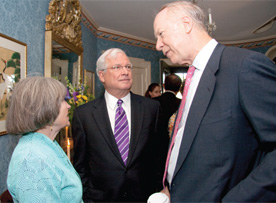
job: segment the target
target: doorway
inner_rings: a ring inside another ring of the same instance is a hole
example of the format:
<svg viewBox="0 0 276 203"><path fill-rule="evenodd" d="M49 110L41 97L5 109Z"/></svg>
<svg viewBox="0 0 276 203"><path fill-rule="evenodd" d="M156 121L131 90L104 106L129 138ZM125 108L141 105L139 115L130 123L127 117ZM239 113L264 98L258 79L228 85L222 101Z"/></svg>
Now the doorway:
<svg viewBox="0 0 276 203"><path fill-rule="evenodd" d="M160 59L161 75L161 82L162 92L164 92L163 86L165 79L166 76L171 74L175 74L179 76L181 78L182 82L182 84L185 79L187 74L187 72L189 67L187 66L182 66L171 63L172 62L168 59ZM181 99L182 99L182 95L179 91L178 94L176 96Z"/></svg>
<svg viewBox="0 0 276 203"><path fill-rule="evenodd" d="M68 64L69 64L68 60L54 59L52 59L52 71L51 75L56 79L63 83L65 86L66 84L66 82L65 77L68 76Z"/></svg>
<svg viewBox="0 0 276 203"><path fill-rule="evenodd" d="M133 79L133 83L131 89L132 92L139 95L144 96L145 93L149 84L151 83L151 62L147 61L143 60L145 59L129 57L130 61L131 62L133 66L132 75Z"/></svg>

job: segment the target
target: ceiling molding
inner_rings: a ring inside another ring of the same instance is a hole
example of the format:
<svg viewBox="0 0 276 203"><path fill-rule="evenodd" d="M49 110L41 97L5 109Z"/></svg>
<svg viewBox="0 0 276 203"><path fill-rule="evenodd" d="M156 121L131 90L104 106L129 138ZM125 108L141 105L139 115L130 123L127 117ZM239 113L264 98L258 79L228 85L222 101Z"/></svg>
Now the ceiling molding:
<svg viewBox="0 0 276 203"><path fill-rule="evenodd" d="M136 46L153 50L157 50L155 48L155 43L154 43L149 40L144 39L129 35L111 30L105 28L99 27L90 19L82 12L81 21L97 38L100 38L115 41L121 43L127 44L129 45Z"/></svg>
<svg viewBox="0 0 276 203"><path fill-rule="evenodd" d="M119 32L98 26L96 22L94 22L91 16L86 16L86 14L85 10L86 9L82 10L81 21L97 38L100 38L130 45L149 49L154 50L156 50L155 46L155 42L153 42L150 40L145 39ZM268 46L271 46L276 45L276 35L274 35L266 38L254 39L246 41L221 42L220 43L225 45L228 46L233 46L237 47L250 49Z"/></svg>
<svg viewBox="0 0 276 203"><path fill-rule="evenodd" d="M109 33L116 35L123 36L127 38L129 38L137 40L151 44L154 44L154 46L156 42L154 41L143 38L128 34L116 31L102 27L100 27L99 26L98 31L102 32Z"/></svg>
<svg viewBox="0 0 276 203"><path fill-rule="evenodd" d="M221 43L227 46L235 46L235 47L251 49L256 48L268 46L271 46L276 45L276 35L273 35L266 38L262 38L256 39L249 41L240 41L225 43Z"/></svg>

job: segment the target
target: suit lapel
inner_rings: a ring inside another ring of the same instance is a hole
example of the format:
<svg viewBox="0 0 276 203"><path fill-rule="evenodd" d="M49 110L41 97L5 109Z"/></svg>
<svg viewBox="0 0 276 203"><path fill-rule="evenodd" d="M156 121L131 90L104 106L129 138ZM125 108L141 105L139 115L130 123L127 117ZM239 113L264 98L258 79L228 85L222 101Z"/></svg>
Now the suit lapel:
<svg viewBox="0 0 276 203"><path fill-rule="evenodd" d="M99 98L98 102L95 102L94 107L93 105L94 110L93 111L92 110L94 119L101 133L107 144L111 149L116 157L120 160L123 165L124 165L114 137L114 135L111 127L109 118L106 105L106 102L103 96Z"/></svg>
<svg viewBox="0 0 276 203"><path fill-rule="evenodd" d="M216 79L215 73L216 73L219 67L219 63L223 49L225 48L225 46L218 44L210 58L207 64L203 73L197 89L188 115L183 136L176 166L174 173L174 177L176 175L184 161L189 151L197 132L202 119L207 109L213 93L215 87Z"/></svg>
<svg viewBox="0 0 276 203"><path fill-rule="evenodd" d="M141 134L142 124L143 122L144 110L141 104L141 100L135 95L131 93L131 135L129 153L128 158L127 165L130 163L133 158L134 154L139 138Z"/></svg>

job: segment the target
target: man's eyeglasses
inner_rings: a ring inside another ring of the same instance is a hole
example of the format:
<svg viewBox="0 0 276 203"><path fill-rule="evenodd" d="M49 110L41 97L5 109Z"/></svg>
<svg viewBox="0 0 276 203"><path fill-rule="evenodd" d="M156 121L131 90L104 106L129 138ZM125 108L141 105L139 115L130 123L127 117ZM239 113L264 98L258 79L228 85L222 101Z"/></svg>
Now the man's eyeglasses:
<svg viewBox="0 0 276 203"><path fill-rule="evenodd" d="M132 70L133 69L133 65L132 64L128 64L124 66L119 64L116 64L111 67L109 68L105 68L107 69L118 70L118 71L123 69L124 67L128 70Z"/></svg>

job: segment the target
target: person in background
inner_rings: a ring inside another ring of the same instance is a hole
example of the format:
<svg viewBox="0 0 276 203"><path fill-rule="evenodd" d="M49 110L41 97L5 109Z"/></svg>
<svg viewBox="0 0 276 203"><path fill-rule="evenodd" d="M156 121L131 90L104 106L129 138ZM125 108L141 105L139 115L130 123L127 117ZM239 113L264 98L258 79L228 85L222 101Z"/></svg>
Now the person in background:
<svg viewBox="0 0 276 203"><path fill-rule="evenodd" d="M174 125L177 112L177 111L171 115L168 122L168 128L169 136L171 139L171 136ZM185 83L185 79L184 79L180 87L179 91L181 94L182 96L183 94L183 92Z"/></svg>
<svg viewBox="0 0 276 203"><path fill-rule="evenodd" d="M162 109L164 121L165 125L168 126L168 123L170 118L177 110L181 101L180 99L175 96L178 92L180 88L182 82L181 78L178 75L172 74L165 76L164 87L165 91L161 96L153 98L154 99L160 102ZM162 144L162 148L164 151L164 156L166 156L169 142L169 128L165 129L167 134L167 138L166 140L164 139Z"/></svg>
<svg viewBox="0 0 276 203"><path fill-rule="evenodd" d="M189 68L185 83L182 101L178 112L168 153L167 162L164 175L164 188L163 192L170 196L171 202L276 202L276 196L276 81L276 66L269 58L262 54L251 50L225 46L210 37L205 28L203 9L189 1L178 1L164 5L154 19L154 33L157 39L156 48L170 59L172 63L181 65L188 64Z"/></svg>
<svg viewBox="0 0 276 203"><path fill-rule="evenodd" d="M156 100L160 102L163 112L166 122L167 123L172 114L176 112L180 104L181 100L182 99L177 98L176 95L178 93L182 83L182 82L181 78L178 75L172 74L165 76L164 87L165 91L161 96L153 98Z"/></svg>
<svg viewBox="0 0 276 203"><path fill-rule="evenodd" d="M145 93L145 97L152 98L157 97L161 95L161 88L159 84L157 83L153 83L149 85L147 91Z"/></svg>
<svg viewBox="0 0 276 203"><path fill-rule="evenodd" d="M23 78L16 84L12 94L6 120L6 127L9 134L14 135L22 135L13 153L9 166L7 182L8 189L12 197L14 202L82 202L82 187L80 178L63 150L54 139L61 129L69 125L68 111L70 107L64 99L66 94L66 87L57 80L38 76Z"/></svg>
<svg viewBox="0 0 276 203"><path fill-rule="evenodd" d="M132 84L132 65L129 59L123 50L115 48L111 48L104 52L97 61L97 74L105 89L104 95L88 103L76 108L74 112L72 126L72 133L74 141L74 165L81 177L84 190L84 202L146 202L150 194L162 188L162 174L164 170L164 165L158 168L156 163L159 162L159 140L161 136L162 128L160 116L161 108L159 102L131 93L130 91Z"/></svg>

